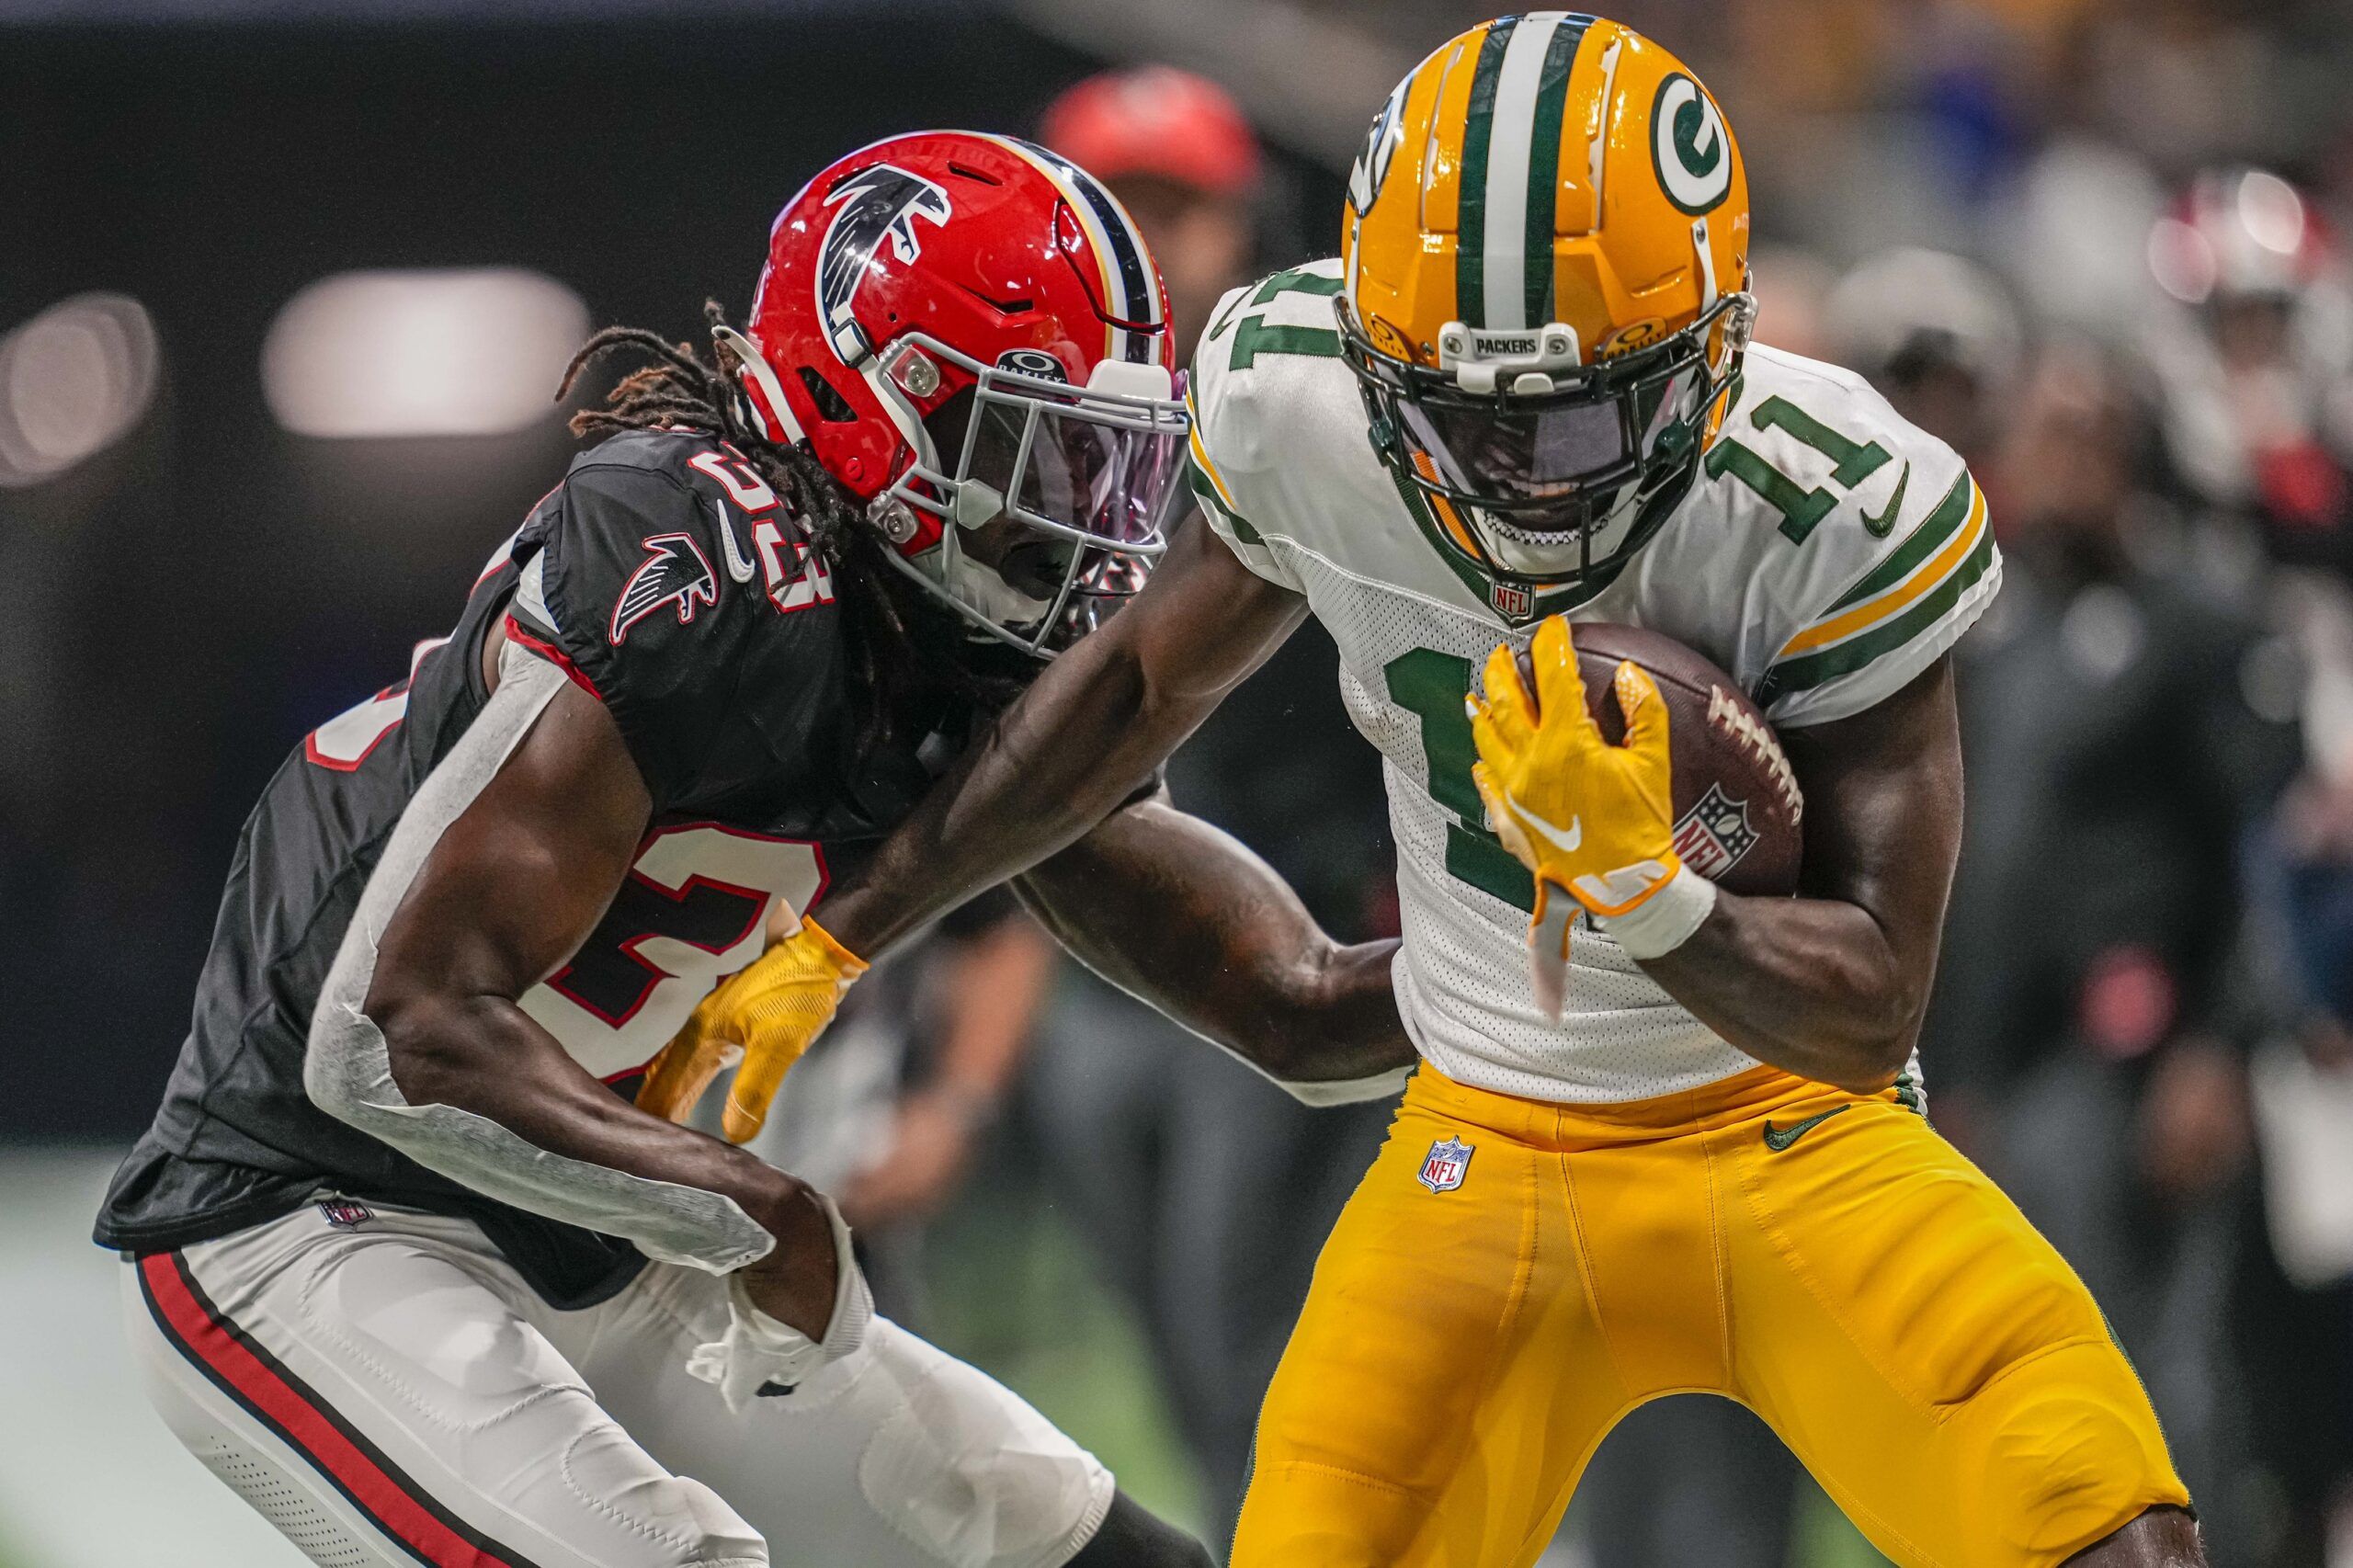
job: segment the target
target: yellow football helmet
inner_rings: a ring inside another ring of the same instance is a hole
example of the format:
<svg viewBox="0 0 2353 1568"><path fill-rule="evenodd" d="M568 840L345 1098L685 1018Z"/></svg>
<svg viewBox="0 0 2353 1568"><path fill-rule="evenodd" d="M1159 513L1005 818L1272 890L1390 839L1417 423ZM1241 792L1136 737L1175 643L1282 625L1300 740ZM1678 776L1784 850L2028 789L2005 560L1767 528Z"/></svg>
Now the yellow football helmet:
<svg viewBox="0 0 2353 1568"><path fill-rule="evenodd" d="M1485 580L1495 608L1515 625L1600 591L1654 530L1687 487L1733 398L1755 307L1746 290L1750 217L1744 165L1727 124L1706 88L1668 51L1621 24L1576 14L1542 12L1489 21L1445 43L1400 83L1378 115L1351 175L1344 222L1345 291L1337 302L1345 357L1361 381L1374 444L1399 476L1427 496L1439 540Z"/></svg>

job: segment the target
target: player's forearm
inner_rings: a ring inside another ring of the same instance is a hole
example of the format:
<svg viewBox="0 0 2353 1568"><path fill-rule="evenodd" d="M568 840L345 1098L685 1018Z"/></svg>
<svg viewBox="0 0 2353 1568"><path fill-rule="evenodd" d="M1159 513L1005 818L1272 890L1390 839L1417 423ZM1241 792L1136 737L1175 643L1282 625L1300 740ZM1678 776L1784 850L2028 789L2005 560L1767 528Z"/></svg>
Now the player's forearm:
<svg viewBox="0 0 2353 1568"><path fill-rule="evenodd" d="M651 1256L720 1271L767 1257L776 1265L771 1310L789 1322L824 1324L832 1286L830 1222L813 1190L739 1149L640 1112L584 1073L519 1006L501 995L389 989L370 998L366 1020L381 1032L387 1082L371 1093L336 1086L337 1074L313 1073L313 1096L333 1112L446 1177L511 1206L631 1241Z"/></svg>
<svg viewBox="0 0 2353 1568"><path fill-rule="evenodd" d="M1856 904L1830 899L1761 899L1719 894L1713 911L1684 944L1641 965L1669 994L1723 1039L1759 1060L1803 1077L1866 1093L1883 1087L1904 1068L1918 1035L1926 1004L1927 978L1908 971L1870 914Z"/></svg>
<svg viewBox="0 0 2353 1568"><path fill-rule="evenodd" d="M870 959L917 927L1071 844L1135 791L1212 709L1223 690L1172 689L1152 679L1120 619L1057 658L1023 699L1008 710L884 845L862 878L827 898L823 918L825 928L849 950Z"/></svg>
<svg viewBox="0 0 2353 1568"><path fill-rule="evenodd" d="M870 960L902 936L989 887L1019 874L1078 838L1137 790L1225 696L1282 642L1307 614L1304 599L1252 574L1201 524L1179 533L1145 590L1108 625L1061 654L884 845L861 878L828 896L822 924L849 951Z"/></svg>
<svg viewBox="0 0 2353 1568"><path fill-rule="evenodd" d="M1259 1069L1303 1098L1325 1097L1310 1086L1365 1083L1399 1073L1415 1059L1395 1006L1390 981L1393 940L1343 946L1325 934L1274 870L1230 835L1157 800L1129 807L1016 883L1018 892L1065 947L1103 977Z"/></svg>
<svg viewBox="0 0 2353 1568"><path fill-rule="evenodd" d="M691 1187L729 1198L756 1220L787 1204L800 1184L742 1149L642 1112L580 1069L529 1015L508 998L485 994L371 1001L370 1008L385 1036L392 1075L409 1104L443 1104L490 1119L546 1153L652 1181Z"/></svg>

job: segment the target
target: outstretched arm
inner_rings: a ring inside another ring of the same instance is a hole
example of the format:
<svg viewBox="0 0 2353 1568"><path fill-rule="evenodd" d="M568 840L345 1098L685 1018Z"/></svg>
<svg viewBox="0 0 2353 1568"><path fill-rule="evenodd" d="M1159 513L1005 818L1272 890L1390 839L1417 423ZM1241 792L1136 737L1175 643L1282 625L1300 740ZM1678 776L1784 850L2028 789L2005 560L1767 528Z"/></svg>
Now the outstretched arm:
<svg viewBox="0 0 2353 1568"><path fill-rule="evenodd" d="M1393 1092L1415 1056L1399 1017L1389 978L1395 940L1344 946L1324 934L1279 874L1233 837L1154 797L1118 812L1085 837L1014 882L1017 892L1063 944L1097 973L1247 1062L1307 1104L1337 1104Z"/></svg>
<svg viewBox="0 0 2353 1568"><path fill-rule="evenodd" d="M831 891L821 923L807 919L706 999L650 1074L640 1105L681 1119L728 1051L742 1048L724 1128L738 1142L756 1131L786 1068L830 1021L842 991L890 944L988 888L1019 875L1072 844L1126 801L1243 678L1257 667L1306 615L1304 599L1254 574L1203 525L1182 531L1143 592L1109 623L1059 656L882 845L858 881ZM1049 876L1040 886L1049 920L1077 932L1088 920L1067 877ZM1121 923L1146 943L1166 938L1131 914ZM1139 986L1162 987L1165 972L1131 975ZM1211 1025L1223 1037L1231 1020Z"/></svg>
<svg viewBox="0 0 2353 1568"><path fill-rule="evenodd" d="M824 926L847 950L870 959L916 927L1072 844L1131 796L1240 682L1267 658L1306 616L1305 600L1248 571L1207 527L1183 529L1143 592L1113 619L1059 657L887 841L856 884L832 892Z"/></svg>

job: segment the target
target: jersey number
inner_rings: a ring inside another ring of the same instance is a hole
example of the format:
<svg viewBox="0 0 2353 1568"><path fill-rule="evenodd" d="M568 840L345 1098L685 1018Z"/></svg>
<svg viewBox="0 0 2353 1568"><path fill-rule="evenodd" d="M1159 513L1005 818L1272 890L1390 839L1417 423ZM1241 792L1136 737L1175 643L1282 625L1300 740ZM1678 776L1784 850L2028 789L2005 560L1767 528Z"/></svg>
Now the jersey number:
<svg viewBox="0 0 2353 1568"><path fill-rule="evenodd" d="M565 966L525 995L520 1006L592 1074L607 1080L635 1071L651 1060L719 981L747 964L762 951L767 918L780 902L798 915L810 907L825 883L824 865L815 846L707 824L690 824L654 829L598 926Z"/></svg>
<svg viewBox="0 0 2353 1568"><path fill-rule="evenodd" d="M1482 824L1485 812L1470 773L1477 756L1464 700L1472 689L1473 667L1470 659L1417 648L1389 662L1382 670L1391 701L1419 717L1430 796L1454 816L1446 825L1446 869L1452 877L1530 914L1535 904L1533 876Z"/></svg>
<svg viewBox="0 0 2353 1568"><path fill-rule="evenodd" d="M412 651L410 677L387 687L323 724L304 738L305 757L315 765L345 773L357 770L384 738L404 719L414 678L426 655L449 642L446 637L419 642ZM492 571L503 562L494 558Z"/></svg>
<svg viewBox="0 0 2353 1568"><path fill-rule="evenodd" d="M1261 353L1337 358L1340 354L1339 333L1334 329L1283 324L1267 325L1262 312L1234 322L1231 316L1214 325L1210 335L1213 338L1222 335L1229 325L1234 329L1229 360L1229 370L1248 369ZM1263 306L1283 293L1326 297L1337 295L1344 286L1341 280L1297 270L1269 276L1236 310Z"/></svg>
<svg viewBox="0 0 2353 1568"><path fill-rule="evenodd" d="M1704 463L1711 479L1729 472L1782 515L1779 530L1793 543L1802 544L1813 528L1838 505L1842 496L1826 487L1805 488L1752 449L1725 435L1710 449ZM1802 444L1833 460L1830 483L1849 492L1889 460L1892 454L1876 441L1862 445L1817 421L1778 394L1764 400L1750 413L1750 423L1757 429L1779 428ZM1883 536L1895 521L1892 506L1870 530Z"/></svg>

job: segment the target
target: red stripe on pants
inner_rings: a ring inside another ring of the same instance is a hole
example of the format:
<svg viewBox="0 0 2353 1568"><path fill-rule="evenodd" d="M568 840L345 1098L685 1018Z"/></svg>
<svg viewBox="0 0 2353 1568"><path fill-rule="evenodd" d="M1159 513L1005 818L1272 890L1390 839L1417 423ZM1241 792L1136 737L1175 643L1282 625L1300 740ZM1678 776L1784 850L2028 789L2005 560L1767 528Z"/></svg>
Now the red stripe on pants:
<svg viewBox="0 0 2353 1568"><path fill-rule="evenodd" d="M421 1502L403 1478L361 1449L304 1393L244 1345L194 1296L176 1266L176 1254L151 1254L138 1260L152 1299L186 1351L213 1370L313 1464L345 1488L383 1529L435 1568L520 1568L517 1564L466 1540Z"/></svg>

